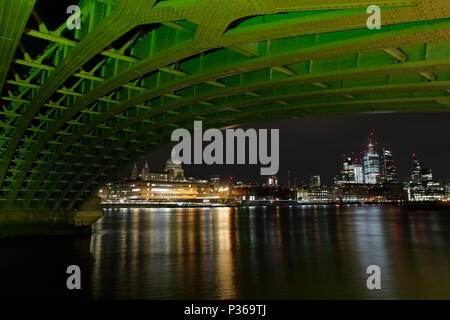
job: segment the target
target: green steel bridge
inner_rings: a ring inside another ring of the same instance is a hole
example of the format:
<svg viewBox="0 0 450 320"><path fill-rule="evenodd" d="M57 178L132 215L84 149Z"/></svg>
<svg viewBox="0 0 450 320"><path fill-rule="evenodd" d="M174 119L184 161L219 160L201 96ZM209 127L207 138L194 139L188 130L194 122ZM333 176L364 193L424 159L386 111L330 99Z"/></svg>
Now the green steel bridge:
<svg viewBox="0 0 450 320"><path fill-rule="evenodd" d="M203 120L204 127L226 128L230 126L272 119L285 119L332 113L432 110L450 110L450 0L442 0L261 0L83 0L78 3L82 14L79 29L70 30L66 23L69 16L65 11L51 12L52 20L59 22L59 27L51 28L44 18L50 12L39 12L39 0L0 0L0 213L0 225L4 216L21 213L22 221L31 213L85 210L102 184L119 169L168 141L173 130L178 127L191 128L194 120ZM369 29L367 7L373 4L381 7L382 29Z"/></svg>

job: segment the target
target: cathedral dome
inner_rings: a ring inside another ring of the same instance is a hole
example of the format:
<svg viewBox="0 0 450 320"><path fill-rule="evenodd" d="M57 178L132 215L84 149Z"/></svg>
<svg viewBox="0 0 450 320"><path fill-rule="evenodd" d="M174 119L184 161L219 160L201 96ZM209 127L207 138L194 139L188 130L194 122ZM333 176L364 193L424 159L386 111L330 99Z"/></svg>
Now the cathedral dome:
<svg viewBox="0 0 450 320"><path fill-rule="evenodd" d="M166 172L172 169L174 169L178 170L182 169L182 168L181 164L175 164L170 157L166 162L165 166L164 171L167 171Z"/></svg>

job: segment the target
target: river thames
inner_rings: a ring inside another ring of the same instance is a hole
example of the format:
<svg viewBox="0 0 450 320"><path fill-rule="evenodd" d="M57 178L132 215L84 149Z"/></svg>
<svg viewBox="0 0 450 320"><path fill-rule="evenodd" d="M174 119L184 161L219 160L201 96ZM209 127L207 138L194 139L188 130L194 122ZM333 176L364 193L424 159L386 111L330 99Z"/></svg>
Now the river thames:
<svg viewBox="0 0 450 320"><path fill-rule="evenodd" d="M101 220L93 226L93 234L88 236L12 239L1 241L0 285L2 298L121 299L450 299L450 212L445 210L408 210L391 206L306 206L300 207L258 207L187 209L109 209ZM66 268L70 265L79 265L82 273L82 289L77 291L66 290ZM368 265L378 265L381 269L381 290L368 290L366 284Z"/></svg>

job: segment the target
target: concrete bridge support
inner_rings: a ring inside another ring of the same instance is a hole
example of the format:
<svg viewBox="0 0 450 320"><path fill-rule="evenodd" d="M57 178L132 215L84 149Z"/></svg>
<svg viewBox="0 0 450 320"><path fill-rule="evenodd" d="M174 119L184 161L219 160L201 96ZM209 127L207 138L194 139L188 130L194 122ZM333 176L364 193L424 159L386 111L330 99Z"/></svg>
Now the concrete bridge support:
<svg viewBox="0 0 450 320"><path fill-rule="evenodd" d="M103 211L97 199L96 199L80 210L40 210L36 209L16 210L0 210L0 239L5 238L23 236L56 235L87 234L91 232L91 226L103 216Z"/></svg>

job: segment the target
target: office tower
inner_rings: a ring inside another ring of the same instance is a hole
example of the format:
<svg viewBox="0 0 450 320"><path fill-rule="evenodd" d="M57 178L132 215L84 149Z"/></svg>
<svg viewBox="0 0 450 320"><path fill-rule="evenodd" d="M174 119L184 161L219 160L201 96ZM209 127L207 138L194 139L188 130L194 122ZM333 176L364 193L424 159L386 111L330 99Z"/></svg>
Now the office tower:
<svg viewBox="0 0 450 320"><path fill-rule="evenodd" d="M310 180L310 185L313 186L317 187L321 186L321 182L320 175L311 175Z"/></svg>
<svg viewBox="0 0 450 320"><path fill-rule="evenodd" d="M278 185L278 181L276 176L270 176L268 179L268 183L266 183L270 186L276 186Z"/></svg>
<svg viewBox="0 0 450 320"><path fill-rule="evenodd" d="M363 184L364 182L364 176L363 165L360 163L355 163L354 166L354 183L359 184Z"/></svg>
<svg viewBox="0 0 450 320"><path fill-rule="evenodd" d="M344 159L343 166L343 179L345 183L354 183L354 168L353 159L349 157L348 157Z"/></svg>
<svg viewBox="0 0 450 320"><path fill-rule="evenodd" d="M386 183L394 183L398 182L397 169L394 163L392 153L388 148L384 147L382 151L381 171L382 175L382 181Z"/></svg>
<svg viewBox="0 0 450 320"><path fill-rule="evenodd" d="M372 140L373 134L372 132L368 144L367 149L364 153L363 159L364 177L364 182L367 184L375 184L380 182L381 175L380 164L380 158L378 154L375 149L375 146Z"/></svg>
<svg viewBox="0 0 450 320"><path fill-rule="evenodd" d="M433 180L432 171L431 169L427 168L423 168L421 171L421 181L425 183L427 182L431 182Z"/></svg>
<svg viewBox="0 0 450 320"><path fill-rule="evenodd" d="M334 178L334 182L336 185L351 184L355 183L355 176L354 165L355 167L354 160L350 157L346 157L344 154L344 158L342 168Z"/></svg>
<svg viewBox="0 0 450 320"><path fill-rule="evenodd" d="M422 181L422 167L420 161L416 158L416 154L413 154L412 157L412 166L411 183L421 183Z"/></svg>
<svg viewBox="0 0 450 320"><path fill-rule="evenodd" d="M350 184L355 183L354 168L354 162L352 158L351 157L347 157L344 155L343 163L342 168L335 177L333 182L337 185L339 185Z"/></svg>

